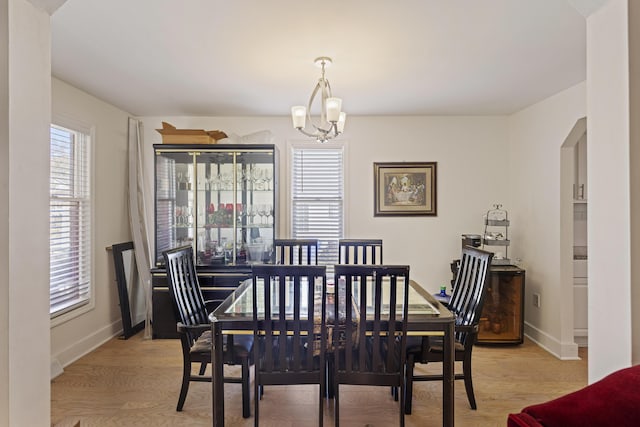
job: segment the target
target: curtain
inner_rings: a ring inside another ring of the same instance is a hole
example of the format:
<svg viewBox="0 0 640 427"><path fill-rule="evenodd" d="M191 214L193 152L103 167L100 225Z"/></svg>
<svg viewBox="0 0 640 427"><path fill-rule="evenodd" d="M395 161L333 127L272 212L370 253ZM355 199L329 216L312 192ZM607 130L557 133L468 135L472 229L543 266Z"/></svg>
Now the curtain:
<svg viewBox="0 0 640 427"><path fill-rule="evenodd" d="M129 117L128 148L128 154L129 166L128 170L129 180L129 213L130 225L138 273L144 292L146 313L145 320L144 338L149 340L152 336L151 320L152 316L152 288L151 279L148 235L145 222L146 214L144 190L143 151L143 126L141 121Z"/></svg>

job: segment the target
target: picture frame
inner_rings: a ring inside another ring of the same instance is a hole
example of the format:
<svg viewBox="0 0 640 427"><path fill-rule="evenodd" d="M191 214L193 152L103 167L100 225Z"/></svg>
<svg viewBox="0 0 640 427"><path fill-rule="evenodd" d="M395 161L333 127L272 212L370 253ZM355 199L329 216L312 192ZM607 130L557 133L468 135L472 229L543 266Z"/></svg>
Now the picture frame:
<svg viewBox="0 0 640 427"><path fill-rule="evenodd" d="M375 162L374 167L374 216L437 216L437 162Z"/></svg>
<svg viewBox="0 0 640 427"><path fill-rule="evenodd" d="M126 340L140 331L144 329L146 312L143 285L138 275L133 242L130 241L111 245L115 270L116 282L118 290L122 320L123 329L122 338Z"/></svg>

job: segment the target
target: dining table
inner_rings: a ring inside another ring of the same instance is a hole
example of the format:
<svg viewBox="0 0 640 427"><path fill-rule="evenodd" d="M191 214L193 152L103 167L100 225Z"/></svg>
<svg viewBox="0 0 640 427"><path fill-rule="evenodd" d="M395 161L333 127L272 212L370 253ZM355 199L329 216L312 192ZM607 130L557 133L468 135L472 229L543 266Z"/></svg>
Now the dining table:
<svg viewBox="0 0 640 427"><path fill-rule="evenodd" d="M407 329L407 336L442 336L443 342L442 425L448 427L452 427L454 423L454 335L455 317L442 303L437 300L418 283L410 279L409 287ZM212 419L214 427L224 427L224 381L223 336L253 334L252 280L248 279L242 282L240 286L232 293L210 314L209 319L211 323L212 337ZM258 315L263 309L263 301L258 300Z"/></svg>

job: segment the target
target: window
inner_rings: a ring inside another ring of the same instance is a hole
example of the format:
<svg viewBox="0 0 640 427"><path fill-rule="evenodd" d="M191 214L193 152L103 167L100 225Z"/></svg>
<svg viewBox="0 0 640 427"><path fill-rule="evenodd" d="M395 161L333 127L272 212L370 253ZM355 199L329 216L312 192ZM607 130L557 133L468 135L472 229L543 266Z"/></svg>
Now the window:
<svg viewBox="0 0 640 427"><path fill-rule="evenodd" d="M52 124L50 131L50 312L51 317L58 316L90 301L91 293L91 228L90 135Z"/></svg>
<svg viewBox="0 0 640 427"><path fill-rule="evenodd" d="M320 264L332 265L338 263L338 240L344 236L344 147L335 145L310 146L291 146L291 194L292 198L291 227L292 238L317 238L319 242L318 260Z"/></svg>

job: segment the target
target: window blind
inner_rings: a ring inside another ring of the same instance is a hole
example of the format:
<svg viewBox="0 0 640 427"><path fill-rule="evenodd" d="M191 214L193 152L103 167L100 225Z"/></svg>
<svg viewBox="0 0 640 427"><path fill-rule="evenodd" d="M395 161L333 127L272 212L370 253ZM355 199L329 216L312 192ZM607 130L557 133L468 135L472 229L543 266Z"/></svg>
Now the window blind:
<svg viewBox="0 0 640 427"><path fill-rule="evenodd" d="M292 147L292 177L291 181L292 207L292 238L315 238L319 240L318 260L320 264L332 265L338 263L338 240L343 237L344 223L344 187L343 148L305 147Z"/></svg>
<svg viewBox="0 0 640 427"><path fill-rule="evenodd" d="M176 238L176 233L174 225L176 201L175 186L171 184L176 183L175 174L176 164L175 159L159 155L158 154L155 158L156 206L155 205L156 224L156 253L158 257L155 261L157 265L164 264L163 252L170 249L175 246Z"/></svg>
<svg viewBox="0 0 640 427"><path fill-rule="evenodd" d="M52 125L50 129L50 307L50 316L55 317L89 301L91 289L91 212L89 135Z"/></svg>

